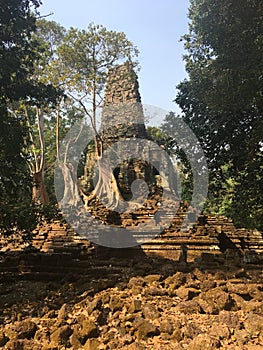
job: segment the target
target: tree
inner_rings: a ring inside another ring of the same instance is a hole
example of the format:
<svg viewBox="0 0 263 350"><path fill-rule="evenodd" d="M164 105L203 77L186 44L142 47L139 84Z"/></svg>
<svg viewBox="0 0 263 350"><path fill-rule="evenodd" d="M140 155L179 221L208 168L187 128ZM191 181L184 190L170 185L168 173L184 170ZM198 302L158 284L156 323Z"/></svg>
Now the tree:
<svg viewBox="0 0 263 350"><path fill-rule="evenodd" d="M209 205L233 218L236 224L248 227L263 228L262 215L263 204L261 195L262 191L262 134L263 129L262 112L262 87L263 65L262 59L263 49L263 7L262 2L253 0L225 1L192 0L189 12L190 23L189 34L184 36L185 47L188 53L185 57L187 71L189 75L189 79L182 82L178 85L179 92L176 99L184 114L184 118L200 139L208 160L210 169L210 198ZM249 185L249 190L243 189Z"/></svg>
<svg viewBox="0 0 263 350"><path fill-rule="evenodd" d="M58 148L59 136L59 113L60 105L63 99L63 91L60 86L60 82L58 76L53 68L53 64L56 58L56 53L57 47L63 39L66 32L65 28L53 21L48 21L41 19L36 22L36 31L32 36L38 43L38 49L41 54L34 64L34 71L33 78L37 83L55 87L54 91L50 91L50 99L56 104L43 103L41 106L37 105L32 108L29 106L25 106L25 114L29 129L29 138L28 143L30 146L28 152L31 156L28 163L33 181L32 200L37 204L49 204L49 196L47 192L44 177L46 161L45 124L50 123L54 120L50 116L56 111L56 127L52 130L56 132L56 141L55 139L56 148ZM49 118L45 118L45 114L49 116ZM31 118L28 116L31 112Z"/></svg>
<svg viewBox="0 0 263 350"><path fill-rule="evenodd" d="M67 94L73 99L80 110L90 119L94 134L95 153L99 171L99 180L90 199L105 193L109 203L109 207L116 208L121 197L113 172L110 170L108 165L102 157L104 147L103 142L99 135L98 129L97 112L102 103L103 96L107 75L110 68L117 64L127 60L132 64L137 65L134 60L137 56L138 52L131 42L127 39L125 34L121 32L110 31L100 25L90 24L87 30L79 30L71 28L65 37L61 46L58 47L57 69L61 72L60 76L66 87ZM69 178L70 170L65 161L60 163L62 173L65 179ZM75 198L75 191L72 187L72 198Z"/></svg>
<svg viewBox="0 0 263 350"><path fill-rule="evenodd" d="M35 19L36 11L40 4L40 1L26 1L20 0L8 2L1 0L0 22L1 26L0 39L0 143L1 147L0 156L0 198L1 202L0 217L0 230L9 232L14 225L26 227L28 223L26 219L28 217L22 213L28 208L28 197L26 193L30 185L30 178L26 168L25 161L21 153L24 137L26 133L26 128L23 118L14 115L7 110L10 102L19 100L21 98L28 99L35 89L34 85L30 82L29 77L32 70L32 62L35 56L34 49L30 46L29 42L31 35L35 28ZM23 198L23 208L21 208L20 198ZM24 215L24 220L19 219Z"/></svg>
<svg viewBox="0 0 263 350"><path fill-rule="evenodd" d="M50 100L50 95L54 90L51 86L40 82L36 82L32 77L34 70L34 63L39 57L38 43L33 39L32 35L36 28L35 24L38 13L37 10L42 1L34 0L16 0L9 2L0 0L0 24L1 28L0 37L0 141L1 148L0 155L0 199L1 203L0 210L0 227L2 232L10 232L15 229L20 230L26 230L30 232L32 227L36 224L37 214L34 207L31 202L31 181L30 174L26 165L28 159L26 154L23 151L28 129L25 115L16 113L17 108L21 101L28 104L40 105L45 101Z"/></svg>
<svg viewBox="0 0 263 350"><path fill-rule="evenodd" d="M179 175L181 184L180 196L181 201L185 202L190 203L192 198L194 185L193 180L193 174L190 162L188 158L189 154L195 154L195 152L192 148L192 146L189 142L187 135L183 139L183 133L177 136L177 141L180 135L180 141L181 145L184 145L184 150L173 137L169 136L169 134L176 134L181 121L181 117L177 115L173 112L169 112L165 117L163 122L160 127L162 134L167 136L165 136L166 144L165 149L168 153L168 154L174 158L174 166L176 171ZM196 155L196 157L198 160L200 156ZM187 151L188 155L184 152Z"/></svg>
<svg viewBox="0 0 263 350"><path fill-rule="evenodd" d="M52 63L55 55L56 44L61 41L65 29L52 21L50 25L43 19L36 22L35 32L31 36L30 43L34 43L33 47L35 56L31 71L31 79L35 84L34 98L31 97L28 101L23 99L19 102L11 103L9 107L13 115L19 116L25 120L28 131L28 137L23 139L26 145L25 151L32 181L32 199L35 204L49 204L49 197L46 188L44 178L46 159L45 126L47 119L45 116L52 113L63 96L62 91L60 88L52 67Z"/></svg>
<svg viewBox="0 0 263 350"><path fill-rule="evenodd" d="M149 126L147 128L147 133L150 138L151 139L155 142L171 156L175 156L175 143L172 137L163 130L164 128L162 124L161 127ZM170 114L168 114L173 116L171 117L175 117L174 113L170 112ZM168 116L166 116L166 120L167 120Z"/></svg>

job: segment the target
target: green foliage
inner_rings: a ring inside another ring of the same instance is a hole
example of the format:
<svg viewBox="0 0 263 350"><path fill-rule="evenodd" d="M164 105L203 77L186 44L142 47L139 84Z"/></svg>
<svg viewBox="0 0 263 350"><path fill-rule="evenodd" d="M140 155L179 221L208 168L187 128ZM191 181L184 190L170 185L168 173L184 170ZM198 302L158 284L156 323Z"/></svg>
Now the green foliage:
<svg viewBox="0 0 263 350"><path fill-rule="evenodd" d="M175 169L179 176L181 185L180 194L180 201L191 202L193 191L193 175L188 157L185 152L186 150L194 153L194 149L193 151L188 141L187 131L184 139L182 139L183 135L180 135L180 144L184 146L184 150L180 146L174 137L175 137L176 135L176 131L180 123L181 118L173 112L171 112L166 115L164 120L161 126L161 130L163 134L169 135L173 134L175 136L173 137L168 136L168 146L166 146L167 151L169 155L173 157L175 165Z"/></svg>
<svg viewBox="0 0 263 350"><path fill-rule="evenodd" d="M92 119L94 111L101 104L108 70L115 64L127 59L132 60L137 54L137 50L126 37L125 34L107 30L104 26L98 25L90 24L86 30L80 30L73 28L67 30L55 22L43 20L37 21L37 30L33 37L41 44L42 55L41 60L38 60L34 66L34 79L46 84L51 84L57 87L65 89L64 96L55 109L45 107L44 127L45 149L45 183L52 202L55 202L53 172L57 154L56 145L58 136L58 141L62 140L71 126L78 120L87 115ZM34 118L30 122L32 131L36 140L38 132ZM83 173L83 160L85 157L85 150L82 151L79 172ZM65 162L67 157L63 157L60 161ZM92 124L96 125L95 117ZM56 127L59 131L56 136Z"/></svg>
<svg viewBox="0 0 263 350"><path fill-rule="evenodd" d="M185 57L187 71L189 75L189 79L182 82L178 85L179 92L176 99L184 114L184 119L193 130L201 142L209 163L210 175L210 182L209 201L207 205L207 210L221 212L232 217L237 225L263 229L262 176L262 142L263 128L262 113L263 39L263 5L261 1L248 0L236 1L223 1L192 0L189 12L190 23L189 34L184 36L185 46L188 53Z"/></svg>
<svg viewBox="0 0 263 350"><path fill-rule="evenodd" d="M163 149L171 156L174 155L174 149L175 143L172 137L168 135L165 131L164 132L160 126L160 128L152 126L148 126L147 129L147 133L150 138L151 139Z"/></svg>
<svg viewBox="0 0 263 350"><path fill-rule="evenodd" d="M1 9L0 14L1 31L0 32L0 92L1 98L16 99L27 96L31 93L32 85L30 81L27 78L32 70L34 54L32 47L36 45L34 42L30 43L31 34L35 29L35 15L32 11L32 5L36 10L40 4L40 1L34 1L16 0L9 2L1 0L0 5Z"/></svg>
<svg viewBox="0 0 263 350"><path fill-rule="evenodd" d="M60 72L60 79L65 85L68 91L81 98L86 95L90 96L95 94L97 98L96 102L99 104L102 101L100 97L104 90L106 80L109 69L125 60L136 63L134 59L138 56L138 51L126 37L125 33L108 30L101 25L89 24L87 30L80 30L72 28L67 32L61 44L57 49L58 59L55 65L56 69Z"/></svg>
<svg viewBox="0 0 263 350"><path fill-rule="evenodd" d="M40 48L41 53L41 57L35 62L34 67L34 76L35 80L41 83L46 85L51 84L55 87L64 90L63 84L63 80L61 76L61 68L58 63L58 59L57 50L63 41L67 32L65 28L57 23L53 21L48 21L44 19L36 21L36 31L32 37L37 41Z"/></svg>
<svg viewBox="0 0 263 350"><path fill-rule="evenodd" d="M180 192L180 200L183 201L190 202L192 197L193 189L193 177L190 164L185 153L175 140L175 138L170 136L173 132L172 131L176 128L176 124L179 117L172 112L168 113L164 120L164 121L160 127L153 127L151 126L147 127L147 133L151 139L165 151L170 157L174 166L175 171L179 176L181 185Z"/></svg>
<svg viewBox="0 0 263 350"><path fill-rule="evenodd" d="M38 223L36 209L31 202L32 181L27 163L29 159L28 154L24 152L25 144L28 133L27 122L24 114L16 113L20 108L21 103L29 105L40 105L54 102L60 94L51 84L46 84L33 78L34 66L41 56L42 52L41 46L32 35L36 29L36 18L41 1L33 0L18 0L6 1L0 0L0 7L0 80L0 202L0 233L10 233L13 229L24 233L31 232L32 227Z"/></svg>
<svg viewBox="0 0 263 350"><path fill-rule="evenodd" d="M23 228L27 228L27 223L19 218L24 218L29 217L30 211L27 193L30 185L30 179L25 160L21 152L26 132L25 123L23 118L15 116L8 112L8 107L11 101L16 101L22 98L26 99L30 97L35 89L29 78L30 72L32 72L32 62L34 57L34 49L30 46L29 42L31 34L35 27L35 16L32 11L32 5L36 10L40 3L39 1L24 1L20 0L9 2L1 0L0 23L1 28L0 35L0 146L0 212L0 229L18 226ZM20 206L22 197L24 201L23 208Z"/></svg>
<svg viewBox="0 0 263 350"><path fill-rule="evenodd" d="M15 230L25 234L30 233L35 225L45 218L56 215L55 206L35 206L31 201L32 183L32 175L34 171L34 163L44 159L45 167L45 179L52 202L56 202L53 186L53 173L57 152L57 145L65 136L70 127L90 110L90 106L96 107L102 102L101 95L104 90L107 73L112 66L124 60L129 60L136 64L132 59L137 56L137 50L127 38L124 33L109 31L103 26L90 24L87 30L79 30L72 28L68 31L55 22L42 19L36 20L38 14L37 10L41 3L41 0L13 0L8 2L0 0L0 44L0 163L0 232L8 234ZM41 109L41 128L39 127L36 111L37 107ZM39 138L40 133L44 135L45 148ZM80 157L83 163L84 152ZM45 157L41 158L45 150Z"/></svg>

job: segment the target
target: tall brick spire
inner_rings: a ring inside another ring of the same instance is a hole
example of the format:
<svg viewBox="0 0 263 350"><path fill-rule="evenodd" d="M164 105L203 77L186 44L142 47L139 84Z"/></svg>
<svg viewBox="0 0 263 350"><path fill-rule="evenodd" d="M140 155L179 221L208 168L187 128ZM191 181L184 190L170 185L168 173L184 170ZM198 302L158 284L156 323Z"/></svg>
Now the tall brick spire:
<svg viewBox="0 0 263 350"><path fill-rule="evenodd" d="M131 63L127 62L116 66L110 70L107 78L105 95L104 99L102 116L100 132L105 144L111 144L122 139L133 138L141 138L145 139L148 138L145 127L143 110L141 102L141 97L139 91L138 77L134 71Z"/></svg>

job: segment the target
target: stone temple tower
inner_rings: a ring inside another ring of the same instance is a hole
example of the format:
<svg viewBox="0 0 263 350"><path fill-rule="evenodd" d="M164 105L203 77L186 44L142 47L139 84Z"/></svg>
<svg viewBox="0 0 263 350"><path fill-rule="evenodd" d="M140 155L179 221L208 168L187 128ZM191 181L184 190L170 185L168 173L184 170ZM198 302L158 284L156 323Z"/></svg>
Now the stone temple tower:
<svg viewBox="0 0 263 350"><path fill-rule="evenodd" d="M117 66L109 70L106 86L101 123L101 135L106 145L109 145L122 139L138 138L147 139L148 137L144 122L144 117L139 90L138 77L134 71L131 63L127 62Z"/></svg>
<svg viewBox="0 0 263 350"><path fill-rule="evenodd" d="M103 143L103 149L105 150L118 142L123 140L127 141L126 148L129 140L140 139L149 139L145 128L143 109L139 89L138 78L133 68L131 63L127 62L121 65L118 65L109 70L106 87L101 120L101 126L99 130L99 137ZM131 185L134 180L141 179L147 182L150 187L155 184L157 172L150 164L143 160L145 156L140 159L126 159L116 166L114 173L119 188L124 199L129 200L131 196ZM85 192L92 190L92 181L93 174L91 169L94 164L94 158L91 152L88 152L86 158L86 165L82 182ZM148 152L147 147L141 152ZM129 150L123 149L123 154Z"/></svg>

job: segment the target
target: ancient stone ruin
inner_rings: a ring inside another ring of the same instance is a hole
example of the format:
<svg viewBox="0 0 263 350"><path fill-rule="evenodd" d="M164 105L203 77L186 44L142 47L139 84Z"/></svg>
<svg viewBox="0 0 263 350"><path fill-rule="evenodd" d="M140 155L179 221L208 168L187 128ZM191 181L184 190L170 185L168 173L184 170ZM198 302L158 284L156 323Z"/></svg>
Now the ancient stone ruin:
<svg viewBox="0 0 263 350"><path fill-rule="evenodd" d="M0 236L0 348L7 349L61 350L68 349L110 350L115 349L125 350L146 349L166 350L175 349L226 349L261 350L263 343L263 270L263 235L257 231L235 228L231 220L219 215L200 215L195 225L186 231L181 229L187 210L182 203L178 210L164 210L158 219L169 224L158 237L142 245L125 249L105 249L76 234L74 230L60 220L41 224L33 234L33 240L29 243L22 240L20 235L7 238ZM108 80L100 135L108 147L121 140L140 138L148 139L144 123L137 80L127 64L112 70ZM120 163L115 174L123 195L128 197L130 184L134 180L147 178L153 189L141 209L117 216L98 201L93 202L93 215L106 221L104 232L110 231L110 225L118 225L127 228L148 225L159 208L165 188L158 192L157 180L159 176L153 166L138 158L133 160L129 159ZM95 164L91 148L87 155L85 173L81 181L87 192L92 189L92 174L90 170ZM151 159L160 155L157 151ZM144 153L150 152L146 145ZM87 225L90 232L93 226ZM133 117L132 109L137 117ZM121 112L117 117L116 111Z"/></svg>
<svg viewBox="0 0 263 350"><path fill-rule="evenodd" d="M158 237L138 247L129 248L133 252L142 249L145 253L157 255L167 258L178 260L182 246L187 247L188 259L192 260L204 253L216 255L223 253L230 249L243 253L253 251L263 257L263 237L261 232L244 229L236 229L231 220L219 215L201 215L194 226L187 230L182 231L182 224L186 215L186 209L182 204L177 211L163 211L158 218L168 225ZM124 156L130 151L124 148L134 139L149 140L145 126L137 76L129 63L115 67L110 71L107 82L100 130L99 135L102 139L106 149L121 141L129 141L120 149ZM141 150L142 159L125 159L117 165L114 173L124 198L129 199L131 195L130 186L135 179L146 179L149 186L152 190L143 206L136 211L116 216L113 212L97 201L90 209L93 215L103 220L109 225L117 225L126 228L148 224L153 218L161 201L164 186L158 187L158 171L150 164L144 160L145 155L151 151L146 142L145 148ZM44 225L36 230L32 245L38 250L49 253L56 253L67 251L72 254L85 253L95 247L88 240L78 235L72 230L56 221L53 225ZM92 147L87 152L84 174L80 181L81 185L87 193L92 189L93 168L95 163ZM2 242L2 251L21 246L21 242L15 242L11 246L4 238ZM161 156L156 150L155 154L147 155L152 159L158 161ZM168 176L171 168L163 170Z"/></svg>
<svg viewBox="0 0 263 350"><path fill-rule="evenodd" d="M131 63L127 62L125 64L116 66L109 71L103 105L103 109L101 121L101 125L98 138L102 141L104 150L115 144L117 152L121 155L126 155L126 159L115 165L114 174L123 197L128 201L131 197L131 185L134 180L139 179L147 180L148 187L156 184L156 177L157 173L155 169L143 159L149 158L149 148L146 143L140 151L142 159L129 158L131 141L136 139L149 140L145 127L143 109L139 89L138 78L132 67ZM88 192L93 188L92 179L94 175L93 168L95 164L94 155L94 150L90 147L86 156L86 164L81 183L85 191Z"/></svg>

